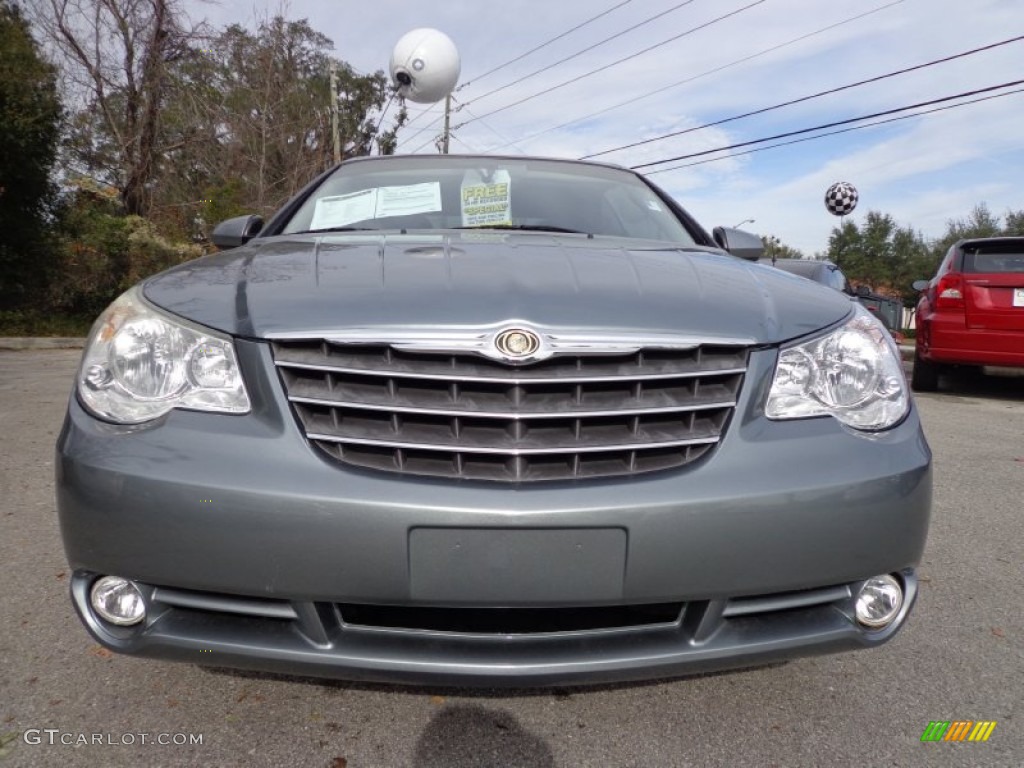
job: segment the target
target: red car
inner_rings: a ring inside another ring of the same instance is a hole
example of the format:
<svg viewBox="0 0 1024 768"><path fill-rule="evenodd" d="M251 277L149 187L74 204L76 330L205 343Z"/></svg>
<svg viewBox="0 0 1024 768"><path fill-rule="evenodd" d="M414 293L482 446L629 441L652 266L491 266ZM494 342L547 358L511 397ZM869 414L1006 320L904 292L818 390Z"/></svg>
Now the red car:
<svg viewBox="0 0 1024 768"><path fill-rule="evenodd" d="M935 391L940 374L954 366L979 368L985 366L1024 367L1024 237L996 237L962 240L951 246L932 281L918 280L913 287L921 292L917 307L917 343L911 384L915 391Z"/></svg>

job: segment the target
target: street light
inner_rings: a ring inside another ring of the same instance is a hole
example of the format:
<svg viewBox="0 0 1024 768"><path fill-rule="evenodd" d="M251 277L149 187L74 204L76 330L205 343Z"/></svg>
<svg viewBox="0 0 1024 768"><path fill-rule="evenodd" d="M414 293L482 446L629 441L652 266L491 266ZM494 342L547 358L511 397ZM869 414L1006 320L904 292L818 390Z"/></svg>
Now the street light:
<svg viewBox="0 0 1024 768"><path fill-rule="evenodd" d="M738 229L743 225L747 223L755 223L755 219L749 218L751 219L746 219L733 226L734 229Z"/></svg>

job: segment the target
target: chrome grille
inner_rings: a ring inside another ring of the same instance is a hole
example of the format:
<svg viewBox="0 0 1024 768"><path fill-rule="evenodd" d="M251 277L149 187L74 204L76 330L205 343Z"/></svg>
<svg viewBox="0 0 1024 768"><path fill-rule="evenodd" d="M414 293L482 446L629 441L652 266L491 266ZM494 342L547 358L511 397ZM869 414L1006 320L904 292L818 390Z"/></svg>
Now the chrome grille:
<svg viewBox="0 0 1024 768"><path fill-rule="evenodd" d="M318 340L275 340L272 349L287 395L309 440L335 459L356 466L422 475L514 482L623 475L683 466L707 454L720 439L734 409L747 363L746 346L703 344L681 349L643 349L624 353L557 356L531 365L515 366L473 354L454 354L401 350L387 344L345 343Z"/></svg>

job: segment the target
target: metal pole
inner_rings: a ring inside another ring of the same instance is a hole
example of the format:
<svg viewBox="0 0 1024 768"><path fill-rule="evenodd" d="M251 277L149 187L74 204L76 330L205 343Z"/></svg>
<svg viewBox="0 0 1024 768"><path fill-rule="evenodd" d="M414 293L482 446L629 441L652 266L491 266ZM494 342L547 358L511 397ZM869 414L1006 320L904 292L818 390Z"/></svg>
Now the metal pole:
<svg viewBox="0 0 1024 768"><path fill-rule="evenodd" d="M338 99L337 74L336 62L332 59L330 63L331 116L332 133L333 143L333 154L334 164L339 164L341 160L341 154L339 128Z"/></svg>
<svg viewBox="0 0 1024 768"><path fill-rule="evenodd" d="M840 216L840 226L835 263L838 269L840 265L840 260L843 255L843 252L845 244L845 215Z"/></svg>
<svg viewBox="0 0 1024 768"><path fill-rule="evenodd" d="M451 96L449 93L445 98L444 129L442 145L442 154L449 154L450 125L451 103Z"/></svg>

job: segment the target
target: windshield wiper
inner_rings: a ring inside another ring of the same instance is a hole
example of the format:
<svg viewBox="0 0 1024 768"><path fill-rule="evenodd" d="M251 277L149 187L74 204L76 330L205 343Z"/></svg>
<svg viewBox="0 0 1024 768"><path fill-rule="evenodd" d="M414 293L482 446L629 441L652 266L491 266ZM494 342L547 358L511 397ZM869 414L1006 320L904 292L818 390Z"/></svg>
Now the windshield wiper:
<svg viewBox="0 0 1024 768"><path fill-rule="evenodd" d="M325 233L338 232L376 231L382 231L375 228L363 227L349 227L332 227L317 229L312 229L294 233L297 234Z"/></svg>
<svg viewBox="0 0 1024 768"><path fill-rule="evenodd" d="M532 231L577 234L591 234L578 230L551 225L501 224L494 225L472 226L457 227L454 229L467 230L489 230L491 229L502 230Z"/></svg>

